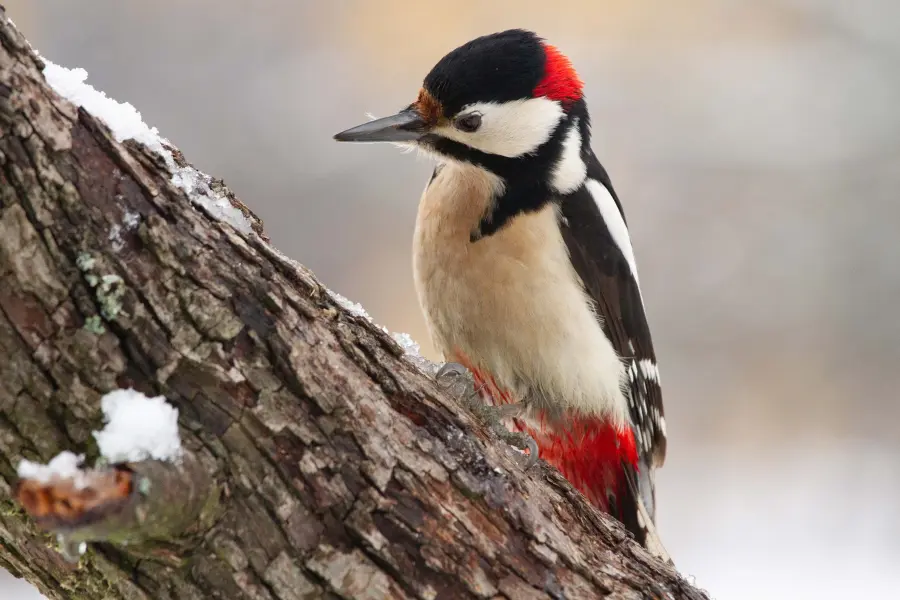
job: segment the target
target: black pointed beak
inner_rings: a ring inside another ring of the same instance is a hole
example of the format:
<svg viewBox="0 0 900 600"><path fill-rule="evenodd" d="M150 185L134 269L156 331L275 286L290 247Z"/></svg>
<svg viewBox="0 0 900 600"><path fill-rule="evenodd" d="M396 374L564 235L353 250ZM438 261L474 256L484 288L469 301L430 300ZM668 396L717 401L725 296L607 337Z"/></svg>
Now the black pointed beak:
<svg viewBox="0 0 900 600"><path fill-rule="evenodd" d="M427 132L427 125L418 112L412 108L408 108L394 115L379 119L357 126L334 135L334 139L338 141L357 142L407 142L416 141Z"/></svg>

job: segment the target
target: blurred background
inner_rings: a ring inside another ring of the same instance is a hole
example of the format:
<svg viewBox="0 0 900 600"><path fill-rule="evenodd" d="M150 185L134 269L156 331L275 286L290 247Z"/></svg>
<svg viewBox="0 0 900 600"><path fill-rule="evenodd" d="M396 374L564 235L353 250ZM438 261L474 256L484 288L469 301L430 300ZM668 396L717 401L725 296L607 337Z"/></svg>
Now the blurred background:
<svg viewBox="0 0 900 600"><path fill-rule="evenodd" d="M475 36L515 26L533 28L570 56L585 81L594 125L594 148L609 171L627 212L660 362L670 438L667 464L658 474L659 528L680 569L719 600L896 597L900 584L900 317L900 4L894 0L629 0L449 2L372 1L122 0L4 0L8 13L42 55L62 66L87 68L88 82L117 100L131 102L200 169L223 179L264 221L279 249L311 267L327 285L361 304L389 330L409 332L433 357L411 284L410 247L416 204L432 165L391 147L338 145L330 135L365 120L365 114L387 115L412 101L426 72L444 53ZM0 574L0 598L28 600L39 597L28 585Z"/></svg>

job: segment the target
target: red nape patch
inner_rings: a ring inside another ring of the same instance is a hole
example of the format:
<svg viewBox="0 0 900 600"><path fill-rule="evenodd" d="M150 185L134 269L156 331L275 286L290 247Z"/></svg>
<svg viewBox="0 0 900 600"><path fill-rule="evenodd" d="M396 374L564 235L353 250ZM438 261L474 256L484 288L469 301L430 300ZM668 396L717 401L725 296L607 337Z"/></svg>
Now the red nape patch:
<svg viewBox="0 0 900 600"><path fill-rule="evenodd" d="M564 103L570 103L576 101L582 97L583 89L583 83L578 76L569 59L555 47L548 44L544 44L545 55L546 59L543 78L533 90L533 97L544 97Z"/></svg>

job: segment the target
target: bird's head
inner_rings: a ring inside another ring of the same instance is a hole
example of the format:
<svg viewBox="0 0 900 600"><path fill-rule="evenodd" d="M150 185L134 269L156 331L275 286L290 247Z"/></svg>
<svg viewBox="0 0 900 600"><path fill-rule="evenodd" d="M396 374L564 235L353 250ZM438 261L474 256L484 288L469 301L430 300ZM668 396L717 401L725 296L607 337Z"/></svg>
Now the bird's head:
<svg viewBox="0 0 900 600"><path fill-rule="evenodd" d="M527 181L558 193L569 193L582 183L585 171L582 150L588 148L589 120L583 97L583 85L568 58L532 32L514 29L477 38L455 49L441 59L426 77L415 101L395 115L375 120L344 131L334 136L337 141L389 142L413 145L447 159L470 163L492 172L509 184L513 181Z"/></svg>

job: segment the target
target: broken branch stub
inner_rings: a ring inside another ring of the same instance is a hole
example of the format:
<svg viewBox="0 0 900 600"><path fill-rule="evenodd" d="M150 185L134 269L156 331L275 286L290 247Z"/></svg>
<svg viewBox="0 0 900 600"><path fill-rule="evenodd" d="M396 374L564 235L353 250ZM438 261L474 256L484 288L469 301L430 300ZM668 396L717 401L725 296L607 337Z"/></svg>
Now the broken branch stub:
<svg viewBox="0 0 900 600"><path fill-rule="evenodd" d="M175 540L202 533L212 522L218 502L218 489L206 469L188 452L179 463L152 460L86 469L70 477L53 477L49 480L23 479L17 483L15 498L39 527L62 536L72 542L107 541L122 544L133 544L154 540Z"/></svg>

